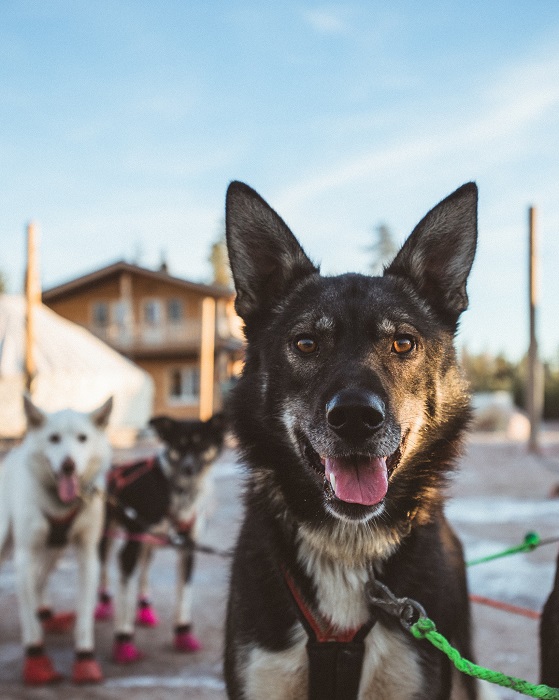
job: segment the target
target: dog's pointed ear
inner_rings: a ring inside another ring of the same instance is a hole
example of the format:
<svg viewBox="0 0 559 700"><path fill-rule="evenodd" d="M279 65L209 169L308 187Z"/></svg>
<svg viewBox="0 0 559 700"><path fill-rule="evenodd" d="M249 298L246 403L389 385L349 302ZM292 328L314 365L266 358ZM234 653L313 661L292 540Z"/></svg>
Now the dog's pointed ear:
<svg viewBox="0 0 559 700"><path fill-rule="evenodd" d="M93 424L97 427L101 429L107 427L109 420L113 407L113 397L111 396L106 400L104 404L90 413L90 417Z"/></svg>
<svg viewBox="0 0 559 700"><path fill-rule="evenodd" d="M211 426L215 429L219 431L225 431L226 427L226 419L224 413L219 412L212 415L212 416L206 423Z"/></svg>
<svg viewBox="0 0 559 700"><path fill-rule="evenodd" d="M468 298L466 290L466 282L473 263L477 239L477 186L471 182L462 186L434 207L417 225L391 264L387 267L385 274L409 279L422 296L447 320L455 325L459 316L468 307Z"/></svg>
<svg viewBox="0 0 559 700"><path fill-rule="evenodd" d="M45 413L38 408L32 401L28 394L23 395L24 412L26 417L28 429L35 429L40 427L45 423L46 417Z"/></svg>
<svg viewBox="0 0 559 700"><path fill-rule="evenodd" d="M271 309L300 279L319 272L306 255L295 237L282 219L253 189L241 182L232 182L229 186L226 199L226 236L230 263L237 293L235 305L238 314L246 321L255 315Z"/></svg>
<svg viewBox="0 0 559 700"><path fill-rule="evenodd" d="M165 441L169 435L174 422L169 417L162 415L151 418L149 424L156 432L158 436L161 440Z"/></svg>

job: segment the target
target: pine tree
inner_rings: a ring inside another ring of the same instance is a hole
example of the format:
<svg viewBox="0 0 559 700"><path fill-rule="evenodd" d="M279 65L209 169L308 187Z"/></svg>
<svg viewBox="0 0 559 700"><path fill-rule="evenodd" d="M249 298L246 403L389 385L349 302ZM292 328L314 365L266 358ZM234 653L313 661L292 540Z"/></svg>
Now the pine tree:
<svg viewBox="0 0 559 700"><path fill-rule="evenodd" d="M372 255L371 263L369 267L372 274L377 275L382 273L385 266L390 263L396 254L398 249L390 229L386 224L382 223L373 228L373 243L367 249Z"/></svg>

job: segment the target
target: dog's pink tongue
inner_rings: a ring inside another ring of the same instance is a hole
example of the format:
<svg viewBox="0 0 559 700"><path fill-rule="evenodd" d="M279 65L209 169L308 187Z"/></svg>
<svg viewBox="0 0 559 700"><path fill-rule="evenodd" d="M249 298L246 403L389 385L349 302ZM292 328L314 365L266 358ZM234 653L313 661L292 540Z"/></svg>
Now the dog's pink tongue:
<svg viewBox="0 0 559 700"><path fill-rule="evenodd" d="M325 475L332 485L337 498L348 503L356 503L367 506L375 505L383 499L388 489L388 479L386 461L386 457L375 457L371 458L359 456L347 458L325 458Z"/></svg>
<svg viewBox="0 0 559 700"><path fill-rule="evenodd" d="M76 474L69 475L61 475L58 480L58 496L63 503L69 503L78 497L79 493L79 482Z"/></svg>

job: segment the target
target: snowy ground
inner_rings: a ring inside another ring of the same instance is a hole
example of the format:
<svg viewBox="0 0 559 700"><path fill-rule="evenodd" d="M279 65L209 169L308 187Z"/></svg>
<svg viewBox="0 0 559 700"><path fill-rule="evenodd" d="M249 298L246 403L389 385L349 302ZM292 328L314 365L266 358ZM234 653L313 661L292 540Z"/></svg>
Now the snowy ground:
<svg viewBox="0 0 559 700"><path fill-rule="evenodd" d="M77 691L68 681L53 689L25 690L20 683L21 653L12 561L5 562L0 572L0 697L9 700L29 699L148 698L167 700L181 695L199 700L223 700L225 696L222 674L222 632L227 584L227 560L216 556L199 555L195 576L195 627L204 644L202 652L184 657L171 649L171 613L174 594L174 559L172 550L162 550L157 553L152 580L153 594L162 623L156 630L138 630L136 643L147 652L147 658L132 668L115 666L110 661L112 631L110 623L97 624L97 650L107 678L103 685ZM543 538L559 535L559 501L549 499L550 490L559 480L559 436L549 436L544 448L548 458L544 461L528 455L523 446L478 434L471 438L460 472L453 485L448 514L464 543L467 559L477 558L520 543L528 531L536 530ZM537 622L475 603L473 607L478 663L537 683L538 677ZM552 584L558 545L550 545L528 553L469 568L471 592L540 611ZM223 549L230 547L234 541L240 518L239 498L240 480L233 453L227 452L216 466L217 508L205 539L208 545ZM75 588L75 563L71 553L64 560L53 578L53 600L58 608L72 607ZM73 657L71 637L48 638L48 647L59 670L69 674ZM511 691L498 689L496 694L504 700L523 697Z"/></svg>

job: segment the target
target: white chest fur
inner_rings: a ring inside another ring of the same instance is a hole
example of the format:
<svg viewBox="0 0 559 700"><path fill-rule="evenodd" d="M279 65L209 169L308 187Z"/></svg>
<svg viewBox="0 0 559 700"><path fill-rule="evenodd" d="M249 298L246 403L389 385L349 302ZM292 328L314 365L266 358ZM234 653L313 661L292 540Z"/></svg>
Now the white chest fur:
<svg viewBox="0 0 559 700"><path fill-rule="evenodd" d="M404 632L389 630L378 622L367 636L365 642L365 653L358 700L385 698L387 700L412 700L421 686L421 671L413 638L407 639ZM337 562L314 548L304 540L299 543L299 561L315 585L320 615L341 629L358 628L370 618L365 594L368 572L365 567L353 567ZM246 650L245 680L246 698L256 700L265 697L270 700L307 700L308 686L308 665L306 647L307 636L299 623L292 632L293 643L286 651L272 653L254 646Z"/></svg>
<svg viewBox="0 0 559 700"><path fill-rule="evenodd" d="M407 640L404 636L387 630L382 624L378 623L368 635L365 642L365 654L358 700L412 700L421 686L421 672L417 657L413 649L414 639ZM294 644L288 649L281 652L270 652L257 647L251 647L246 654L246 664L244 672L245 692L247 700L260 700L265 697L269 700L307 700L308 688L308 666L306 650L306 636L300 626L293 633Z"/></svg>

